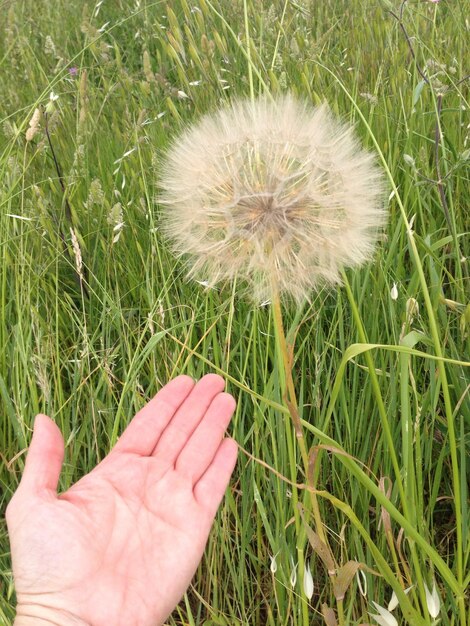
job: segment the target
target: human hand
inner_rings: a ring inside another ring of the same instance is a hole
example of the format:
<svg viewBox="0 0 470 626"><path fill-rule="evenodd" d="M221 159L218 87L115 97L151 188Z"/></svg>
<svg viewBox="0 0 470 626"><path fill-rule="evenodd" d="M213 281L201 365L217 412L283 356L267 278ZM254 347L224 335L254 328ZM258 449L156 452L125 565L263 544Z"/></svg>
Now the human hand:
<svg viewBox="0 0 470 626"><path fill-rule="evenodd" d="M9 531L17 602L16 626L92 626L154 626L162 624L183 595L200 561L212 523L236 462L237 446L233 440L222 438L236 405L232 396L223 392L224 380L211 373L195 384L189 377L179 376L166 385L133 419L108 456L90 472L64 493L57 495L57 487L64 455L63 437L55 423L44 415L37 416L22 480L7 508L6 518Z"/></svg>

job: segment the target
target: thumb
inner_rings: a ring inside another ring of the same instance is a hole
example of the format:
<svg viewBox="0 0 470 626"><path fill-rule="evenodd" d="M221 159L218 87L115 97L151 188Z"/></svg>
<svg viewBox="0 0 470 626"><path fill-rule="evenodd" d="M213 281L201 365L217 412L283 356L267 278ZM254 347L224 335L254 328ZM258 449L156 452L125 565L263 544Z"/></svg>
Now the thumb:
<svg viewBox="0 0 470 626"><path fill-rule="evenodd" d="M21 486L36 493L46 490L52 490L56 493L64 456L64 443L62 435L58 427L50 418L45 415L39 414L35 418L33 435L26 459L25 467L21 482Z"/></svg>

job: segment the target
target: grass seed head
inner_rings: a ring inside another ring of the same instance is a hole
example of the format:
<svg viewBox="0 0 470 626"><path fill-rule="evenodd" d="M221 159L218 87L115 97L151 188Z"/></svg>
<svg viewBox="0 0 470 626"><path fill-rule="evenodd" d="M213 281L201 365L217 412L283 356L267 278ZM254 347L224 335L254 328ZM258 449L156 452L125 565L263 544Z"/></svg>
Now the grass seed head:
<svg viewBox="0 0 470 626"><path fill-rule="evenodd" d="M33 114L29 123L29 127L26 132L26 142L32 141L32 140L39 131L40 129L41 116L41 112L39 108L36 108L33 113Z"/></svg>
<svg viewBox="0 0 470 626"><path fill-rule="evenodd" d="M240 277L246 281L254 301L262 302L270 298L274 289L299 301L307 298L312 289L339 282L341 267L359 265L370 258L380 229L384 223L382 176L371 155L360 147L351 127L335 119L326 106L315 108L288 95L273 101L262 97L253 102L246 100L235 101L229 107L207 115L177 138L169 149L162 176L163 230L171 241L175 253L188 255L189 276L206 280L211 284Z"/></svg>
<svg viewBox="0 0 470 626"><path fill-rule="evenodd" d="M306 562L304 567L303 584L303 590L305 595L309 601L312 599L314 590L314 584L310 564Z"/></svg>
<svg viewBox="0 0 470 626"><path fill-rule="evenodd" d="M433 619L437 618L440 612L440 600L439 595L437 589L435 580L433 580L433 586L431 592L425 582L424 586L428 611L430 615Z"/></svg>
<svg viewBox="0 0 470 626"><path fill-rule="evenodd" d="M390 611L379 605L375 602L372 602L375 608L378 612L378 614L369 614L380 626L398 626L398 622L396 618L395 618Z"/></svg>

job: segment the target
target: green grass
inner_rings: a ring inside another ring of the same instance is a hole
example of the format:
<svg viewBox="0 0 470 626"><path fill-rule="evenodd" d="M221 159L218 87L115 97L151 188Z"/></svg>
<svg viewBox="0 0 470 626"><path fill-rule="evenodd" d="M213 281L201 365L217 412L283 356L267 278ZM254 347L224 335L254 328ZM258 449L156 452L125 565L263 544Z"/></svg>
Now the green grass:
<svg viewBox="0 0 470 626"><path fill-rule="evenodd" d="M222 373L239 402L231 432L242 447L236 474L218 515L200 569L169 624L304 626L323 623L322 603L332 608L345 625L371 622L372 600L386 607L393 588L415 586L394 612L400 624L431 625L422 585L436 579L441 599L441 625L454 626L470 619L464 592L469 580L468 492L470 295L468 273L470 219L468 82L468 29L469 1L407 2L402 20L420 66L432 83L423 85L403 32L387 8L400 12L398 2L349 0L268 2L213 0L158 2L122 0L92 4L20 0L0 4L0 476L2 513L20 478L35 413L46 412L58 422L67 443L62 485L63 490L102 459L133 414L170 377L183 372L198 377L210 371ZM208 290L184 279L184 265L175 261L159 232L158 179L165 146L185 126L230 98L266 90L276 93L288 89L317 102L326 100L337 114L354 122L365 146L376 152L390 180L389 224L372 263L347 275L343 288L317 293L300 311L287 304L283 312L287 335L295 341L294 377L308 448L321 445L313 473L328 540L339 567L352 560L368 566L349 583L341 609L321 558L307 541L305 523L297 534L293 501L304 496L287 481L303 482L300 453L293 469L287 438L292 435L289 415L282 402L272 311L237 298L235 289ZM0 623L10 623L15 611L6 526L0 521ZM59 95L48 118L51 140L66 185L64 195L43 127L30 143L24 137L35 107L48 105L50 91ZM316 585L308 604L298 581L293 590L289 578L300 547L310 561ZM81 249L85 288L77 278L70 229L74 229ZM420 306L411 322L406 310L410 297ZM399 289L396 301L389 295L394 282ZM270 571L271 555L276 555L277 572ZM445 207L437 183L440 170ZM436 149L436 124L443 137Z"/></svg>

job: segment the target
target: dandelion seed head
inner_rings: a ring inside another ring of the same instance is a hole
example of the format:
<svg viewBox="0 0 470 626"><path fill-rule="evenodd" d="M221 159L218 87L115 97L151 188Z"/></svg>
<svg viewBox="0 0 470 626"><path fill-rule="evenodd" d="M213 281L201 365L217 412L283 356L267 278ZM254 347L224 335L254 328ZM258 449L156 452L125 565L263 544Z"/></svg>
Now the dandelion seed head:
<svg viewBox="0 0 470 626"><path fill-rule="evenodd" d="M169 150L162 174L163 229L177 254L187 255L190 277L207 276L211 284L240 277L246 281L251 296L257 303L270 299L273 289L298 301L307 298L313 289L340 282L341 268L359 265L371 257L379 232L385 221L382 177L371 155L360 147L352 129L334 118L326 106L314 108L290 95L273 101L265 98L235 101L229 107L207 115L177 138Z"/></svg>

